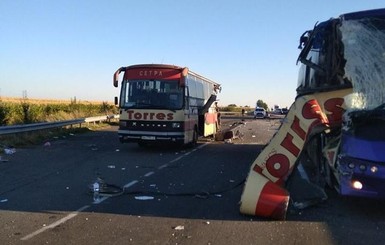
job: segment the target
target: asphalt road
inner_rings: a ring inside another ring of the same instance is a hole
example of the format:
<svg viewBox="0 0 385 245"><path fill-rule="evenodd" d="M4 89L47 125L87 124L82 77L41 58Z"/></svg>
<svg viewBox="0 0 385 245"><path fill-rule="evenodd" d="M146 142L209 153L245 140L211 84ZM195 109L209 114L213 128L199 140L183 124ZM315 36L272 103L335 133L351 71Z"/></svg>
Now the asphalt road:
<svg viewBox="0 0 385 245"><path fill-rule="evenodd" d="M385 238L385 202L381 201L342 198L332 191L328 190L329 200L303 210L289 208L286 221L274 221L240 214L238 204L250 165L281 124L279 120L255 120L248 118L242 121L235 118L223 122L224 128L235 121L241 123L239 127L240 137L229 142L215 142L209 139L202 139L196 148L174 149L169 147L141 148L135 144L119 144L115 127L78 135L69 135L65 138L49 140L49 144L16 149L16 154L3 156L9 161L0 163L0 244L364 244L382 244ZM88 188L99 175L109 184L125 189L123 194L103 198L98 202L94 202Z"/></svg>

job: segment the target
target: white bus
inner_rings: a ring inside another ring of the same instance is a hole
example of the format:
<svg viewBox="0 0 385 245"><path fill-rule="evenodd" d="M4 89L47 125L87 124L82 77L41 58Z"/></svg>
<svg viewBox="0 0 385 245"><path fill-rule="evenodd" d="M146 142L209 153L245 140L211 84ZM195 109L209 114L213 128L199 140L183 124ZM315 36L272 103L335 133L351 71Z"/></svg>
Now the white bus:
<svg viewBox="0 0 385 245"><path fill-rule="evenodd" d="M115 73L113 77L113 85L118 88L119 82L119 74L124 72L123 78L121 84L120 100L115 99L115 103L119 105L120 117L118 134L120 142L135 142L141 145L163 142L173 142L181 145L188 144L195 145L199 136L207 136L214 135L218 129L218 113L214 103L217 99L217 94L220 90L220 84L206 78L193 72L189 71L189 69L171 65L157 64L142 64L119 68Z"/></svg>

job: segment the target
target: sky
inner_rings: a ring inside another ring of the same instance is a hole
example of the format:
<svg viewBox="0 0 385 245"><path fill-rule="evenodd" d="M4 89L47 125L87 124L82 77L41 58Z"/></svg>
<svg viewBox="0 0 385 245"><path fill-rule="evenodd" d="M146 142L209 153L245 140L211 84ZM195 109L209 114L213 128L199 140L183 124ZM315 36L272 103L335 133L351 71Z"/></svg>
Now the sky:
<svg viewBox="0 0 385 245"><path fill-rule="evenodd" d="M169 64L185 67L222 85L222 91L218 96L220 107L231 104L254 107L257 100L263 100L270 108L274 106L289 107L295 100L299 65L295 65L299 52L299 38L304 31L312 29L317 22L321 22L344 13L385 7L383 0L325 0L321 1L301 0L181 0L111 0L107 1L95 0L0 0L0 97L22 97L26 95L28 98L88 101L104 101L113 103L113 98L119 94L119 89L112 86L113 73L120 67L138 64Z"/></svg>

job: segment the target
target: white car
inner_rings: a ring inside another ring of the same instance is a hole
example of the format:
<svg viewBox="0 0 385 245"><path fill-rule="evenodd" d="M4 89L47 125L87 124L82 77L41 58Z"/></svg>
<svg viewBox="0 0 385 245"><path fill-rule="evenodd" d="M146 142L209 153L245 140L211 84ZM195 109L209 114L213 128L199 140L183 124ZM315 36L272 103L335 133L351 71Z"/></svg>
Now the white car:
<svg viewBox="0 0 385 245"><path fill-rule="evenodd" d="M256 107L254 111L254 118L265 118L267 117L267 113L265 109L260 107Z"/></svg>

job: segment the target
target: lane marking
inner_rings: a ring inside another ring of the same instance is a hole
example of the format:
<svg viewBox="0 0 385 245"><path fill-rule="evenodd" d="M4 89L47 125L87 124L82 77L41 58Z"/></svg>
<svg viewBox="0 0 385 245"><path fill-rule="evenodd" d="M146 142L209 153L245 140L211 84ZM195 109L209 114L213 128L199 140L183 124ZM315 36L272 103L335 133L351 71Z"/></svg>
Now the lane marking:
<svg viewBox="0 0 385 245"><path fill-rule="evenodd" d="M99 200L93 201L92 205L93 204L99 204L108 199L110 197L107 196L103 196L105 197L100 197Z"/></svg>
<svg viewBox="0 0 385 245"><path fill-rule="evenodd" d="M136 180L134 180L132 181L122 187L127 188L128 188L136 184L137 183L139 182Z"/></svg>
<svg viewBox="0 0 385 245"><path fill-rule="evenodd" d="M86 205L73 212L59 220L53 223L38 230L20 239L23 240L28 240L45 231L56 227L75 217L81 212L89 208L90 206L91 205Z"/></svg>
<svg viewBox="0 0 385 245"><path fill-rule="evenodd" d="M172 163L178 161L183 158L183 156L179 156L179 157L170 161L169 163Z"/></svg>
<svg viewBox="0 0 385 245"><path fill-rule="evenodd" d="M152 171L147 173L143 176L148 177L154 174L154 172Z"/></svg>
<svg viewBox="0 0 385 245"><path fill-rule="evenodd" d="M168 164L164 164L158 167L159 170L164 168L168 167Z"/></svg>

